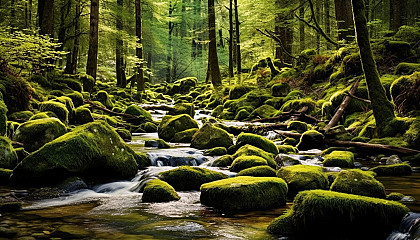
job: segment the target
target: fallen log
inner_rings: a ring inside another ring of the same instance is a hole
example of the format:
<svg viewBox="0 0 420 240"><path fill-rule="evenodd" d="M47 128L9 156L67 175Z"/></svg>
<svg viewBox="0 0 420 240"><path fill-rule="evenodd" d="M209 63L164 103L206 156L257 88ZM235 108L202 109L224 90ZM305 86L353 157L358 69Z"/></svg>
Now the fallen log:
<svg viewBox="0 0 420 240"><path fill-rule="evenodd" d="M293 120L305 122L311 124L320 122L321 121L312 116L305 114L305 113L308 109L307 105L300 110L299 111L291 110L292 111L282 113L280 116L265 118L258 119L251 121L252 123L257 122L280 122L285 121L290 119Z"/></svg>

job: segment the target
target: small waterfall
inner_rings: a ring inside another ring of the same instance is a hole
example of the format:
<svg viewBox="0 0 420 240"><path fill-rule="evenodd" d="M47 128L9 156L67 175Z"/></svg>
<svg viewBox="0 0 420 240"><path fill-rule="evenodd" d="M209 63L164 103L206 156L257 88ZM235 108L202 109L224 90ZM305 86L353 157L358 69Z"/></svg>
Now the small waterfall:
<svg viewBox="0 0 420 240"><path fill-rule="evenodd" d="M202 155L202 153L197 151L180 151L173 148L170 152L162 150L158 152L148 152L147 154L150 159L153 166L161 167L166 166L170 166L174 167L181 166L198 166L208 161L208 158Z"/></svg>
<svg viewBox="0 0 420 240"><path fill-rule="evenodd" d="M387 240L406 240L419 239L420 235L420 213L416 213L410 212L405 216L400 224L399 229L394 231L388 236Z"/></svg>

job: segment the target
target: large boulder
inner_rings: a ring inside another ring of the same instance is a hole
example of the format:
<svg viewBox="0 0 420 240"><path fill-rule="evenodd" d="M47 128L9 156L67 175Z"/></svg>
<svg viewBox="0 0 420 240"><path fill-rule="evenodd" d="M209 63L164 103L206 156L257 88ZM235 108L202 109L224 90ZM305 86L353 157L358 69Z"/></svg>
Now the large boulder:
<svg viewBox="0 0 420 240"><path fill-rule="evenodd" d="M152 120L152 116L151 116L150 112L149 112L138 106L134 105L131 105L125 109L124 113L127 114L139 117L144 118L148 120Z"/></svg>
<svg viewBox="0 0 420 240"><path fill-rule="evenodd" d="M167 183L159 179L155 179L146 183L145 187L143 191L142 200L142 202L163 202L176 201L180 199L179 195L177 193L173 187Z"/></svg>
<svg viewBox="0 0 420 240"><path fill-rule="evenodd" d="M201 186L201 191L200 200L202 204L220 209L229 210L243 210L266 209L283 206L285 206L288 187L284 180L273 177L255 177L241 176L217 181L205 184Z"/></svg>
<svg viewBox="0 0 420 240"><path fill-rule="evenodd" d="M181 114L183 115L171 116L173 115L168 115L164 116L158 127L158 134L159 138L163 139L166 141L170 141L174 139L176 133L178 133L189 129L198 128L198 123L188 115L186 114Z"/></svg>
<svg viewBox="0 0 420 240"><path fill-rule="evenodd" d="M174 142L181 143L191 143L192 139L192 138L194 135L199 129L197 128L193 128L180 132L176 133L174 137Z"/></svg>
<svg viewBox="0 0 420 240"><path fill-rule="evenodd" d="M255 134L247 133L241 133L237 138L237 140L236 145L241 146L243 146L247 144L257 147L265 151L276 155L278 154L278 150L275 144L271 141L261 136Z"/></svg>
<svg viewBox="0 0 420 240"><path fill-rule="evenodd" d="M257 167L253 167L245 169L236 174L237 178L239 176L243 176L262 177L276 177L276 171L272 168L268 166L255 166Z"/></svg>
<svg viewBox="0 0 420 240"><path fill-rule="evenodd" d="M13 169L18 163L18 157L14 149L11 144L11 140L6 137L4 137L0 136L0 168Z"/></svg>
<svg viewBox="0 0 420 240"><path fill-rule="evenodd" d="M233 145L233 136L231 135L226 131L220 128L214 126L210 123L206 123L203 127L198 130L194 135L191 142L191 147L201 149L208 149L216 147L224 147L228 148Z"/></svg>
<svg viewBox="0 0 420 240"><path fill-rule="evenodd" d="M317 131L313 130L310 130L303 133L297 146L296 147L300 150L320 149L324 148L325 147L324 140L325 139L324 135L323 135Z"/></svg>
<svg viewBox="0 0 420 240"><path fill-rule="evenodd" d="M283 215L271 222L268 227L268 231L274 234L289 235L297 235L298 239L339 239L344 236L347 239L386 239L393 229L398 228L403 217L408 213L409 209L402 204L397 202L375 198L322 190L303 191L295 197L292 209Z"/></svg>
<svg viewBox="0 0 420 240"><path fill-rule="evenodd" d="M264 158L256 156L238 156L233 162L230 167L230 170L234 172L239 172L245 169L251 168L251 167L268 165L267 161Z"/></svg>
<svg viewBox="0 0 420 240"><path fill-rule="evenodd" d="M32 152L37 150L44 145L49 142L67 133L66 127L59 119L55 118L46 118L44 119L40 119L28 121L20 125L15 132L13 138L15 141L23 143L26 151Z"/></svg>
<svg viewBox="0 0 420 240"><path fill-rule="evenodd" d="M268 165L273 168L276 168L276 164L274 160L274 155L263 150L257 147L248 144L239 148L232 156L234 160L239 157L242 156L257 156L265 159L266 160Z"/></svg>
<svg viewBox="0 0 420 240"><path fill-rule="evenodd" d="M352 152L344 151L334 151L329 154L327 154L324 158L323 165L327 167L333 167L350 168L354 167L354 155Z"/></svg>
<svg viewBox="0 0 420 240"><path fill-rule="evenodd" d="M420 116L418 117L416 117L416 118L410 126L410 127L403 136L405 141L408 142L410 148L416 149L420 149Z"/></svg>
<svg viewBox="0 0 420 240"><path fill-rule="evenodd" d="M222 173L203 168L186 166L181 166L181 167L171 170L163 172L159 174L160 179L168 183L172 186L178 191L182 191L199 190L202 184L222 179L229 177Z"/></svg>
<svg viewBox="0 0 420 240"><path fill-rule="evenodd" d="M379 166L369 169L374 172L379 176L404 176L411 175L412 173L412 168L409 164L405 163L402 163L400 164L383 165Z"/></svg>
<svg viewBox="0 0 420 240"><path fill-rule="evenodd" d="M330 188L333 191L346 193L365 196L371 197L382 198L386 197L385 189L382 183L375 179L372 172L365 172L358 169L350 170L341 171L336 178Z"/></svg>
<svg viewBox="0 0 420 240"><path fill-rule="evenodd" d="M136 162L136 155L133 151L107 123L98 121L90 123L77 127L72 131L48 143L41 148L24 159L14 170L11 181L21 184L29 185L34 184L52 184L57 183L70 176L78 176L90 180L95 180L125 179L133 177L137 173L138 165Z"/></svg>
<svg viewBox="0 0 420 240"><path fill-rule="evenodd" d="M55 114L60 120L62 122L67 125L69 121L69 112L65 104L58 102L53 101L49 100L51 101L42 102L39 106L39 110L42 112L51 112Z"/></svg>
<svg viewBox="0 0 420 240"><path fill-rule="evenodd" d="M190 103L178 103L174 105L172 109L167 112L168 115L174 115L187 114L191 116L193 118L195 114L195 109L194 104Z"/></svg>

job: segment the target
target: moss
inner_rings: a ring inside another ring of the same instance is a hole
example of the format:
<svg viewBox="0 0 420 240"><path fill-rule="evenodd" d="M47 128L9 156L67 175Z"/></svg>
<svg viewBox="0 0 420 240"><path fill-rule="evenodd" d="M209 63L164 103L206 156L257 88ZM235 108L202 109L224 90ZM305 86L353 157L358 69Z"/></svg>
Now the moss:
<svg viewBox="0 0 420 240"><path fill-rule="evenodd" d="M193 104L191 103L177 103L179 104L175 104L171 110L166 113L169 115L174 115L187 114L191 116L192 117L194 117L195 113L195 108Z"/></svg>
<svg viewBox="0 0 420 240"><path fill-rule="evenodd" d="M292 146L293 145L278 145L277 147L279 151L279 153L287 154L290 153L298 153L298 149L297 148Z"/></svg>
<svg viewBox="0 0 420 240"><path fill-rule="evenodd" d="M200 200L202 204L220 209L233 210L242 210L267 209L282 206L286 204L287 187L286 183L281 179L270 177L252 177L242 176L213 182L202 185L201 190Z"/></svg>
<svg viewBox="0 0 420 240"><path fill-rule="evenodd" d="M9 115L8 118L11 121L27 121L34 115L33 112L29 111L21 111L19 112L15 112Z"/></svg>
<svg viewBox="0 0 420 240"><path fill-rule="evenodd" d="M393 101L396 106L398 111L404 113L408 113L414 110L420 110L420 108L418 105L419 99L418 92L419 90L414 88L418 87L418 82L420 78L420 72L416 72L411 75L407 76L402 76L394 81L391 85L390 89L390 93Z"/></svg>
<svg viewBox="0 0 420 240"><path fill-rule="evenodd" d="M270 99L269 99L264 102L265 105L269 105L272 106L277 109L280 109L284 102L284 98L282 97L275 97Z"/></svg>
<svg viewBox="0 0 420 240"><path fill-rule="evenodd" d="M247 144L258 147L259 148L267 152L274 154L278 154L278 150L275 144L271 141L261 136L255 134L247 133L240 133L242 134L238 135L236 145L241 146L243 146Z"/></svg>
<svg viewBox="0 0 420 240"><path fill-rule="evenodd" d="M158 132L159 138L161 138L165 140L166 141L170 141L174 139L175 134L186 130L194 128L198 128L198 123L188 115L186 114L182 114L184 115L180 115L174 116L168 115L164 116L161 122L158 127Z"/></svg>
<svg viewBox="0 0 420 240"><path fill-rule="evenodd" d="M277 111L278 110L269 105L262 105L253 111L249 116L249 118L268 118L273 116Z"/></svg>
<svg viewBox="0 0 420 240"><path fill-rule="evenodd" d="M235 159L241 156L256 156L264 158L267 162L267 163L270 167L275 168L276 166L276 164L274 160L275 155L271 153L269 153L257 147L248 144L239 148L232 157Z"/></svg>
<svg viewBox="0 0 420 240"><path fill-rule="evenodd" d="M395 192L391 192L393 193L388 194L386 197L387 200L396 201L401 201L405 196L404 194Z"/></svg>
<svg viewBox="0 0 420 240"><path fill-rule="evenodd" d="M325 136L327 136L327 138L334 139L342 141L350 141L354 136L349 133L342 124L337 126L335 126L329 129L325 132Z"/></svg>
<svg viewBox="0 0 420 240"><path fill-rule="evenodd" d="M7 130L7 107L1 99L0 102L0 136L4 136L6 134Z"/></svg>
<svg viewBox="0 0 420 240"><path fill-rule="evenodd" d="M227 167L231 165L233 161L233 157L230 155L226 155L222 156L215 160L212 165L214 167Z"/></svg>
<svg viewBox="0 0 420 240"><path fill-rule="evenodd" d="M67 110L68 110L69 114L69 121L71 122L73 120L75 107L74 106L73 102L72 102L71 98L65 96L61 96L51 100L52 101L59 102L65 105Z"/></svg>
<svg viewBox="0 0 420 240"><path fill-rule="evenodd" d="M34 114L32 117L31 116L29 120L32 121L30 120L35 120L49 118L51 117L46 114L48 113L42 112Z"/></svg>
<svg viewBox="0 0 420 240"><path fill-rule="evenodd" d="M270 223L267 228L268 232L272 234L285 236L290 236L295 235L295 227L293 226L292 213L294 213L290 210L287 210L286 213L278 217L271 222Z"/></svg>
<svg viewBox="0 0 420 240"><path fill-rule="evenodd" d="M329 80L330 84L335 84L345 77L345 74L341 68L339 69L335 72L331 74Z"/></svg>
<svg viewBox="0 0 420 240"><path fill-rule="evenodd" d="M205 151L204 152L204 156L219 156L226 155L227 153L227 149L224 147L214 147L216 148L209 149Z"/></svg>
<svg viewBox="0 0 420 240"><path fill-rule="evenodd" d="M299 142L296 147L300 150L319 149L321 149L325 147L324 142L325 136L320 133L317 131L313 130L309 130L302 134L302 135Z"/></svg>
<svg viewBox="0 0 420 240"><path fill-rule="evenodd" d="M416 63L410 63L402 62L404 63L399 63L395 69L395 75L408 75L412 74L417 71L420 71L420 64Z"/></svg>
<svg viewBox="0 0 420 240"><path fill-rule="evenodd" d="M176 201L180 199L179 195L177 193L173 187L167 183L159 179L155 179L146 183L145 187L143 191L142 200L142 202L163 202Z"/></svg>
<svg viewBox="0 0 420 240"><path fill-rule="evenodd" d="M235 113L230 111L226 109L224 109L222 113L219 116L220 119L229 120L234 120L235 116Z"/></svg>
<svg viewBox="0 0 420 240"><path fill-rule="evenodd" d="M406 163L401 163L403 164L396 164L379 166L369 169L374 172L379 176L404 176L411 175L412 173L412 169L410 165Z"/></svg>
<svg viewBox="0 0 420 240"><path fill-rule="evenodd" d="M150 112L149 112L138 106L134 105L130 105L129 108L128 106L124 112L124 113L136 116L138 117L142 117L148 120L152 120L152 116L151 116Z"/></svg>
<svg viewBox="0 0 420 240"><path fill-rule="evenodd" d="M321 238L326 239L337 239L337 236L345 236L351 239L384 239L389 235L391 231L399 226L401 220L409 209L400 203L374 198L349 194L320 190L303 191L295 197L293 206L291 211L282 216L283 219L277 219L271 223L268 229L273 233L279 233L279 230L284 229L288 230L293 226L292 232L301 237ZM324 231L326 226L328 226L328 231Z"/></svg>
<svg viewBox="0 0 420 240"><path fill-rule="evenodd" d="M272 95L272 96L277 97L284 97L288 95L291 89L289 84L284 82L282 83L276 84L271 87Z"/></svg>
<svg viewBox="0 0 420 240"><path fill-rule="evenodd" d="M324 157L323 165L327 167L334 167L349 168L354 167L354 156L352 152L344 151L334 151Z"/></svg>
<svg viewBox="0 0 420 240"><path fill-rule="evenodd" d="M219 117L223 111L224 109L223 105L220 105L218 106L212 111L211 116L214 117Z"/></svg>
<svg viewBox="0 0 420 240"><path fill-rule="evenodd" d="M136 162L138 165L138 169L144 169L149 166L151 165L151 161L147 154L145 153L136 153L134 154Z"/></svg>
<svg viewBox="0 0 420 240"><path fill-rule="evenodd" d="M118 134L107 123L100 121L90 123L76 127L73 131L63 135L48 143L32 154L24 159L14 170L12 178L14 182L27 185L36 184L52 184L57 183L70 176L76 176L97 181L98 180L124 179L131 178L137 173L138 167L133 150L125 144Z"/></svg>
<svg viewBox="0 0 420 240"><path fill-rule="evenodd" d="M21 124L16 122L11 121L7 121L7 127L6 136L11 139L12 138L13 138L14 133L19 126Z"/></svg>
<svg viewBox="0 0 420 240"><path fill-rule="evenodd" d="M150 133L157 132L158 128L159 127L155 124L151 122L147 122L141 127L148 133Z"/></svg>
<svg viewBox="0 0 420 240"><path fill-rule="evenodd" d="M172 186L178 191L182 191L199 190L201 185L205 183L212 182L218 180L227 178L228 176L222 173L203 168L186 166L181 166L181 167L171 170L163 172L159 174L160 179L168 183Z"/></svg>
<svg viewBox="0 0 420 240"><path fill-rule="evenodd" d="M111 98L106 91L99 91L96 95L96 100L102 103L106 108L111 109L112 109L114 105L111 99Z"/></svg>
<svg viewBox="0 0 420 240"><path fill-rule="evenodd" d="M198 130L193 136L191 142L191 147L201 149L207 149L217 147L223 147L227 148L233 145L233 136L231 135L226 131L220 128L218 128L214 126L210 123L206 123L203 127Z"/></svg>
<svg viewBox="0 0 420 240"><path fill-rule="evenodd" d="M239 85L235 85L237 86L232 87L230 91L229 92L229 99L231 99L232 100L241 98L241 97L255 88L247 86Z"/></svg>
<svg viewBox="0 0 420 240"><path fill-rule="evenodd" d="M420 117L416 117L416 118L412 123L409 128L403 136L405 142L406 141L407 142L409 147L415 149L420 149Z"/></svg>
<svg viewBox="0 0 420 240"><path fill-rule="evenodd" d="M51 83L43 76L39 74L33 74L29 79L28 81L37 83L42 86L42 87L47 88L51 86Z"/></svg>
<svg viewBox="0 0 420 240"><path fill-rule="evenodd" d="M245 169L253 167L258 166L268 165L267 161L264 158L256 156L238 156L233 162L230 167L230 170L234 172L239 172Z"/></svg>
<svg viewBox="0 0 420 240"><path fill-rule="evenodd" d="M63 103L51 101L45 101L47 102L42 102L39 107L39 110L42 112L53 112L60 120L62 122L67 125L69 121L69 112L65 105Z"/></svg>
<svg viewBox="0 0 420 240"><path fill-rule="evenodd" d="M250 114L246 109L243 109L239 110L234 119L235 120L240 120L238 121L244 120L248 118Z"/></svg>
<svg viewBox="0 0 420 240"><path fill-rule="evenodd" d="M66 127L59 119L55 118L47 118L45 119L41 119L28 121L20 125L15 132L13 138L15 141L23 143L26 151L32 152L37 150L41 147L59 137L67 133Z"/></svg>
<svg viewBox="0 0 420 240"><path fill-rule="evenodd" d="M288 145L295 146L299 143L299 140L297 139L291 138L289 137L285 139L284 138L283 143L284 145Z"/></svg>
<svg viewBox="0 0 420 240"><path fill-rule="evenodd" d="M355 137L350 140L354 142L359 142L366 143L371 139L366 137L361 137L357 136L359 137Z"/></svg>
<svg viewBox="0 0 420 240"><path fill-rule="evenodd" d="M13 169L18 163L18 157L14 149L11 144L11 140L9 138L0 136L0 168Z"/></svg>
<svg viewBox="0 0 420 240"><path fill-rule="evenodd" d="M175 80L174 86L179 86L179 93L184 94L188 93L192 87L193 88L196 87L197 83L197 78L193 77L185 77L187 78L180 79L176 81Z"/></svg>
<svg viewBox="0 0 420 240"><path fill-rule="evenodd" d="M79 78L83 85L83 90L90 93L92 92L95 86L95 80L92 76L85 74L86 75L81 75Z"/></svg>
<svg viewBox="0 0 420 240"><path fill-rule="evenodd" d="M290 131L298 131L296 132L302 133L306 132L308 130L308 126L305 122L297 121L290 121L287 125L287 130Z"/></svg>
<svg viewBox="0 0 420 240"><path fill-rule="evenodd" d="M131 141L132 139L131 132L129 130L125 129L118 128L117 130L116 128L116 131L121 138L125 141Z"/></svg>
<svg viewBox="0 0 420 240"><path fill-rule="evenodd" d="M384 185L375 179L372 172L365 172L358 169L353 170L349 170L341 171L336 178L332 185L330 189L333 191L365 196L379 198L384 198L386 197Z"/></svg>
<svg viewBox="0 0 420 240"><path fill-rule="evenodd" d="M75 110L74 119L73 119L75 124L84 124L95 121L94 120L91 112L88 108L82 107L80 107Z"/></svg>
<svg viewBox="0 0 420 240"><path fill-rule="evenodd" d="M0 74L0 92L3 97L2 101L3 100L7 107L9 112L10 113L29 110L31 108L30 103L31 100L34 96L34 90L27 81L23 78L5 74L2 71Z"/></svg>
<svg viewBox="0 0 420 240"><path fill-rule="evenodd" d="M310 98L306 98L304 99L299 99L286 101L283 105L280 110L284 112L295 110L297 111L301 109L306 106L307 108L308 106L308 112L310 113L314 111L316 106L316 102L312 99Z"/></svg>
<svg viewBox="0 0 420 240"><path fill-rule="evenodd" d="M344 116L347 116L353 114L351 113L359 112L363 112L370 108L370 104L366 103L362 101L358 101L352 100L348 105L346 108L344 112ZM347 95L347 92L350 90L351 86L349 86L344 89L338 91L333 94L329 100L331 101L333 106L334 110L339 108L342 102ZM359 86L356 91L354 95L361 98L365 99L369 99L367 87L363 86Z"/></svg>
<svg viewBox="0 0 420 240"><path fill-rule="evenodd" d="M390 137L386 138L376 138L372 139L367 143L374 144L378 144L394 146L399 147L408 147L408 144L403 138L399 137Z"/></svg>
<svg viewBox="0 0 420 240"><path fill-rule="evenodd" d="M328 189L329 185L328 180L326 175L323 171L321 167L316 166L300 165L289 166L280 168L277 172L277 177L284 179L288 185L289 189L289 198L294 196L301 191L305 190L316 189Z"/></svg>
<svg viewBox="0 0 420 240"><path fill-rule="evenodd" d="M245 169L239 172L236 176L243 176L262 177L276 177L276 173L274 169L268 166L255 166L257 167L253 167Z"/></svg>
<svg viewBox="0 0 420 240"><path fill-rule="evenodd" d="M56 79L55 78L54 83L64 84L69 88L72 90L79 92L81 92L83 90L82 85L80 82L72 79L66 78L62 78L64 79Z"/></svg>
<svg viewBox="0 0 420 240"><path fill-rule="evenodd" d="M145 147L156 147L161 149L162 148L170 148L170 145L167 143L162 139L156 139L154 140L146 140L145 143Z"/></svg>
<svg viewBox="0 0 420 240"><path fill-rule="evenodd" d="M194 135L199 129L197 128L194 128L190 129L176 133L173 141L179 143L191 143L192 138Z"/></svg>
<svg viewBox="0 0 420 240"><path fill-rule="evenodd" d="M397 32L393 37L399 39L403 41L410 42L408 43L413 44L417 43L417 42L420 37L420 30L418 26L410 26L404 25L400 27L399 28Z"/></svg>
<svg viewBox="0 0 420 240"><path fill-rule="evenodd" d="M73 103L76 108L82 106L84 103L83 95L81 93L77 92L72 92L74 93L66 94L65 96L70 98L71 99Z"/></svg>

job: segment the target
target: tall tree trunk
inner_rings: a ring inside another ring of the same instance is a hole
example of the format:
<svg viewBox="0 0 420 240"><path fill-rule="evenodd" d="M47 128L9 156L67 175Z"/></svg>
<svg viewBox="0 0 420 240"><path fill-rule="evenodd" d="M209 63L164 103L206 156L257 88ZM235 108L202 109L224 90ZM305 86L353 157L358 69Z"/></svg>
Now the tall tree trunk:
<svg viewBox="0 0 420 240"><path fill-rule="evenodd" d="M121 31L123 31L123 18L122 14L123 8L123 0L117 0L118 9L116 19L116 27L118 32L116 38L116 69L117 85L121 87L126 87L127 83L125 72L124 61L124 40L123 42Z"/></svg>
<svg viewBox="0 0 420 240"><path fill-rule="evenodd" d="M235 16L235 38L236 42L235 42L236 62L238 78L238 84L241 84L242 64L241 53L241 51L240 30L239 14L238 9L238 1L236 0L234 0Z"/></svg>
<svg viewBox="0 0 420 240"><path fill-rule="evenodd" d="M38 1L38 11L39 25L40 31L38 32L42 35L50 35L50 37L53 37L54 27L54 0L46 0L42 1Z"/></svg>
<svg viewBox="0 0 420 240"><path fill-rule="evenodd" d="M363 70L365 74L366 81L368 86L368 90L375 119L377 128L380 129L390 121L395 119L394 108L393 104L388 101L384 87L381 83L369 41L369 35L367 27L367 22L365 12L365 5L363 0L352 0L353 13L354 17L354 23L356 31L356 39L359 47Z"/></svg>
<svg viewBox="0 0 420 240"><path fill-rule="evenodd" d="M288 12L286 13L278 13L276 17L276 21L275 32L278 37L281 41L282 46L278 45L276 48L276 54L275 58L280 60L283 63L293 63L293 59L289 56L292 52L293 34L293 30L288 21L293 19L293 15ZM287 8L292 1L277 0L275 3L278 9ZM286 50L289 54L284 53Z"/></svg>
<svg viewBox="0 0 420 240"><path fill-rule="evenodd" d="M218 87L222 85L221 78L220 70L218 60L217 47L216 36L215 15L215 11L214 0L208 0L208 14L209 36L209 56L208 54L209 69L208 69L211 80L214 87Z"/></svg>
<svg viewBox="0 0 420 240"><path fill-rule="evenodd" d="M87 62L86 69L86 73L96 79L97 73L97 66L98 44L98 36L99 30L98 32L99 14L99 0L91 0L90 24L89 39L89 46Z"/></svg>
<svg viewBox="0 0 420 240"><path fill-rule="evenodd" d="M315 3L316 4L315 11L315 17L318 22L320 22L321 8L321 0L316 0ZM319 53L321 45L320 36L320 35L318 32L316 35L316 49L318 53Z"/></svg>
<svg viewBox="0 0 420 240"><path fill-rule="evenodd" d="M229 71L229 85L231 82L231 78L235 77L234 76L233 55L233 33L234 29L233 24L233 0L230 0L229 3L229 67L228 65Z"/></svg>
<svg viewBox="0 0 420 240"><path fill-rule="evenodd" d="M69 0L67 0L62 2L62 6L60 8L60 23L58 33L58 42L62 43L58 49L58 50L62 51L64 48L66 36L67 27L66 26L66 20L69 15L71 7L71 1ZM63 61L61 58L59 61L59 65L61 66ZM72 53L68 53L69 56Z"/></svg>
<svg viewBox="0 0 420 240"><path fill-rule="evenodd" d="M180 30L180 34L181 40L185 38L187 35L187 27L186 14L186 10L187 0L182 0L181 9L181 19Z"/></svg>
<svg viewBox="0 0 420 240"><path fill-rule="evenodd" d="M305 44L305 23L302 21L300 21L299 24L299 36L300 50L302 51L306 49L307 48ZM302 5L307 1L305 0L300 0L300 4L303 6L299 9L299 17L302 19L304 19L305 15L305 7Z"/></svg>
<svg viewBox="0 0 420 240"><path fill-rule="evenodd" d="M330 15L330 0L324 0L324 15L325 31L328 36L331 36L331 32ZM327 49L331 49L331 47L330 43L327 42Z"/></svg>
<svg viewBox="0 0 420 240"><path fill-rule="evenodd" d="M172 81L172 73L173 59L172 55L173 51L173 40L172 33L173 35L174 24L172 21L172 16L174 8L172 4L172 1L170 0L169 3L169 12L168 33L168 37L167 56L167 65L166 76L166 80L168 83Z"/></svg>
<svg viewBox="0 0 420 240"><path fill-rule="evenodd" d="M349 0L335 0L335 10L337 23L338 33L338 40L340 41L344 40L349 41L353 41L354 32L353 23L353 17L351 11L350 12L351 6L351 1Z"/></svg>
<svg viewBox="0 0 420 240"><path fill-rule="evenodd" d="M138 46L136 49L136 54L137 58L141 61L138 65L137 68L136 81L137 79L137 91L139 94L145 90L145 84L143 70L143 56L142 35L142 5L141 0L135 0L136 22L136 30L137 42Z"/></svg>
<svg viewBox="0 0 420 240"><path fill-rule="evenodd" d="M79 54L79 50L80 46L79 47L80 29L80 22L81 8L80 1L82 0L75 0L75 9L74 28L74 35L73 50L71 54L71 62L70 66L65 69L68 69L68 73L75 74L77 73L78 58Z"/></svg>
<svg viewBox="0 0 420 240"><path fill-rule="evenodd" d="M390 30L394 31L394 32L398 31L399 27L406 24L407 10L407 0L390 0Z"/></svg>

